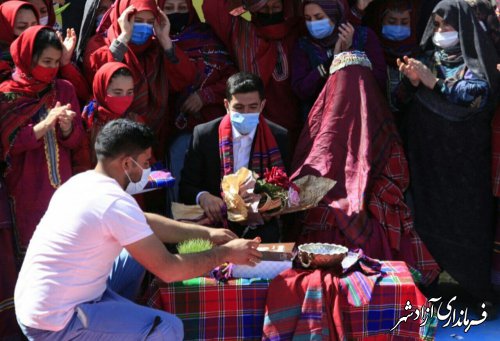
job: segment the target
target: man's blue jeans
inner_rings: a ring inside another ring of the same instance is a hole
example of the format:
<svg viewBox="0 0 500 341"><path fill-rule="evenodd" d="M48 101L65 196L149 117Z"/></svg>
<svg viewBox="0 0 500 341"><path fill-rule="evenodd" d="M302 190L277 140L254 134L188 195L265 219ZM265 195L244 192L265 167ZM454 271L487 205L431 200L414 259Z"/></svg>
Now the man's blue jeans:
<svg viewBox="0 0 500 341"><path fill-rule="evenodd" d="M55 332L36 329L27 327L19 323L24 334L31 340L45 340L49 341L62 340L114 340L118 341L133 340L183 340L183 326L181 321L175 316L166 312L150 308L133 303L130 299L134 299L145 273L145 269L124 250L116 260L108 281L108 287L100 299L78 305L72 318L63 330Z"/></svg>

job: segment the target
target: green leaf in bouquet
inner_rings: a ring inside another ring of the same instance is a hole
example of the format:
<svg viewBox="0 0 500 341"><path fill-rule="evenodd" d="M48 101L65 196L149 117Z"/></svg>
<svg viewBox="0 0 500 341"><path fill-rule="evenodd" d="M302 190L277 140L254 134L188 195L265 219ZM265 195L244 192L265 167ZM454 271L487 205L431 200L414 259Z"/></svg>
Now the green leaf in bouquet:
<svg viewBox="0 0 500 341"><path fill-rule="evenodd" d="M257 179L256 184L254 189L254 193L259 194L267 193L265 194L267 194L273 199L281 198L286 191L282 188L273 184L269 183L262 179Z"/></svg>

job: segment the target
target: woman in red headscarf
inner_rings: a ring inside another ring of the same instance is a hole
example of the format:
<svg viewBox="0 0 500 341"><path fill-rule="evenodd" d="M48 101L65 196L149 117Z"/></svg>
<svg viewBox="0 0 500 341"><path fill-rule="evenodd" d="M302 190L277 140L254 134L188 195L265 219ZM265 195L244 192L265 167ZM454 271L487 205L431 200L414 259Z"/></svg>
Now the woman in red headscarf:
<svg viewBox="0 0 500 341"><path fill-rule="evenodd" d="M71 160L71 152L81 144L84 134L79 114L79 106L73 86L65 80L56 79L58 65L62 55L62 45L54 30L41 26L35 26L27 29L12 43L10 51L15 65L15 70L11 79L0 84L0 135L1 159L6 166L4 176L8 193L13 202L16 226L19 238L18 243L22 249L26 247L36 226L46 210L51 197L55 190L72 175Z"/></svg>
<svg viewBox="0 0 500 341"><path fill-rule="evenodd" d="M353 52L334 58L331 70L332 73L313 107L300 137L293 163L293 179L308 175L324 176L338 182L316 207L306 211L303 221L303 231L298 243L317 242L329 242L344 245L350 248L362 248L369 257L385 260L403 260L423 274L423 284L429 284L439 276L439 268L415 230L411 212L404 200L404 193L410 183L409 171L401 140L388 107L372 73L368 67L369 63L365 55Z"/></svg>
<svg viewBox="0 0 500 341"><path fill-rule="evenodd" d="M204 123L225 115L224 101L226 88L226 80L237 71L224 45L215 35L209 25L200 22L191 0L160 0L159 4L169 19L171 26L171 37L176 40L176 45L185 52L196 67L198 76L193 84L171 98L170 117L174 120L171 124L175 127L176 133L169 148L169 169L175 178L179 179L184 161L185 153L188 148L194 127L199 124ZM169 197L176 201L178 185L176 185Z"/></svg>
<svg viewBox="0 0 500 341"><path fill-rule="evenodd" d="M175 102L172 108L175 112L176 122L176 128L180 131L191 131L197 125L225 115L226 111L223 104L226 88L226 80L237 71L224 45L215 35L209 25L200 22L191 0L159 0L159 6L164 2L163 9L171 24L171 37L176 40L176 45L186 53L190 60L195 63L198 76L193 84L173 98Z"/></svg>
<svg viewBox="0 0 500 341"><path fill-rule="evenodd" d="M134 99L134 81L131 70L127 65L117 62L110 62L103 65L97 72L94 78L93 85L93 91L94 97L83 110L82 117L87 128L90 138L90 145L92 164L95 165L96 161L94 150L94 145L97 135L104 125L110 121L120 118L125 117L135 120L137 115L127 112Z"/></svg>
<svg viewBox="0 0 500 341"><path fill-rule="evenodd" d="M0 82L10 77L10 74L12 70L12 60L9 49L11 44L17 36L18 36L27 28L38 24L38 12L34 6L24 1L9 1L0 5Z"/></svg>
<svg viewBox="0 0 500 341"><path fill-rule="evenodd" d="M170 25L167 17L157 6L155 0L117 0L109 12L110 27L107 32L106 45L94 52L90 57L90 65L85 65L91 78L101 66L110 61L122 62L128 65L132 71L135 82L135 98L129 110L142 116L144 120L155 132L159 140L159 147L155 152L157 159L163 159L165 141L169 131L168 122L168 93L182 90L189 85L194 83L196 75L196 67L180 49L175 46L170 37Z"/></svg>
<svg viewBox="0 0 500 341"><path fill-rule="evenodd" d="M51 0L23 0L31 4L36 8L39 18L39 22L41 25L53 27L56 25L56 17L53 5ZM0 0L0 4L1 3L11 2L12 0Z"/></svg>
<svg viewBox="0 0 500 341"><path fill-rule="evenodd" d="M242 0L244 6L229 12L228 7L232 1L226 0L203 0L203 10L206 21L214 30L217 35L224 43L236 62L240 71L250 72L258 75L264 83L267 102L263 113L266 118L288 130L292 140L295 142L301 127L299 102L292 89L291 82L291 53L298 36L298 11L295 1L275 0ZM252 19L248 21L238 15L246 10L250 11Z"/></svg>
<svg viewBox="0 0 500 341"><path fill-rule="evenodd" d="M55 28L56 22L56 18L55 11L53 5L53 0L26 0L34 5L37 9L39 13L40 17L40 24L46 26Z"/></svg>
<svg viewBox="0 0 500 341"><path fill-rule="evenodd" d="M0 5L0 81L10 78L13 66L12 59L9 52L9 48L14 39L27 28L39 24L39 11L36 6L24 1L8 1ZM86 80L78 68L71 63L72 54L76 44L76 35L74 30L68 30L65 40L62 35L58 34L59 38L63 44L63 56L61 60L59 72L60 78L69 80L74 86L78 97L81 101L86 101L90 96L89 88Z"/></svg>

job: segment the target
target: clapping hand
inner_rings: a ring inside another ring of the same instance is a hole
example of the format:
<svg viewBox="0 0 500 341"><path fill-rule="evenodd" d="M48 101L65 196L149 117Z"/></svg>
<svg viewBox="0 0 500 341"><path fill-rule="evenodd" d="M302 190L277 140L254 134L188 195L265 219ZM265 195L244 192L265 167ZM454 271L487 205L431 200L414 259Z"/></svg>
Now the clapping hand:
<svg viewBox="0 0 500 341"><path fill-rule="evenodd" d="M419 61L415 59L411 58L410 57L408 62L413 68L417 74L419 78L422 83L423 84L430 89L433 89L438 80L434 74L432 72L426 65Z"/></svg>
<svg viewBox="0 0 500 341"><path fill-rule="evenodd" d="M71 104L62 105L58 100L53 108L49 110L46 117L36 125L33 129L37 140L41 138L49 131L55 127L58 122L62 133L64 137L68 137L72 130L72 121L76 114L75 112L71 110Z"/></svg>
<svg viewBox="0 0 500 341"><path fill-rule="evenodd" d="M350 49L352 45L353 38L355 30L353 26L349 23L344 23L339 26L339 37L336 43L334 50L334 54L337 54L345 51Z"/></svg>
<svg viewBox="0 0 500 341"><path fill-rule="evenodd" d="M410 62L410 58L406 56L404 56L402 61L399 57L397 60L397 65L400 72L407 77L413 86L416 87L420 84L420 79L419 74L417 71L415 64Z"/></svg>
<svg viewBox="0 0 500 341"><path fill-rule="evenodd" d="M58 121L61 132L64 138L70 135L72 131L73 123L72 125L73 120L77 113L71 110L71 105L67 104L65 109L60 112L58 117Z"/></svg>

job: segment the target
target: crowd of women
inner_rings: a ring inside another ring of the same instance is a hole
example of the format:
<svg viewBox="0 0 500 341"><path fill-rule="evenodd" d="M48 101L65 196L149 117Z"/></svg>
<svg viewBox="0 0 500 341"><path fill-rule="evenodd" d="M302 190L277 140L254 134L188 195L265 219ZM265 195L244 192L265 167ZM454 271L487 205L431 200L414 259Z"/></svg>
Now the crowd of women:
<svg viewBox="0 0 500 341"><path fill-rule="evenodd" d="M144 123L154 130L158 142L154 151L154 161L162 161L178 176L182 168L184 155L194 126L227 114L223 104L227 78L239 70L258 74L265 84L266 104L264 117L288 129L294 155L291 176L318 174L335 179L338 183L317 206L300 216L301 234L295 241L333 242L360 249L373 258L404 260L420 273L423 285L433 284L444 269L478 300L493 300L495 288L500 288L500 199L500 137L499 84L500 64L500 3L488 0L242 0L205 0L197 10L191 0L87 0L79 22L79 35L65 22L60 30L51 0L0 1L0 245L2 274L0 280L0 336L7 335L14 322L12 295L22 255L55 190L75 173L90 169L96 163L93 146L97 132L110 120L123 117ZM370 67L354 66L330 73L332 61L346 50ZM250 17L240 15L248 10Z"/></svg>

